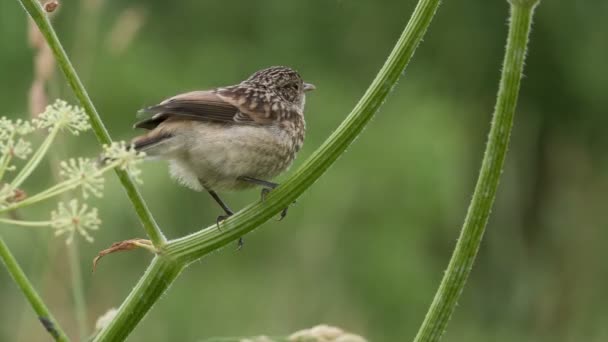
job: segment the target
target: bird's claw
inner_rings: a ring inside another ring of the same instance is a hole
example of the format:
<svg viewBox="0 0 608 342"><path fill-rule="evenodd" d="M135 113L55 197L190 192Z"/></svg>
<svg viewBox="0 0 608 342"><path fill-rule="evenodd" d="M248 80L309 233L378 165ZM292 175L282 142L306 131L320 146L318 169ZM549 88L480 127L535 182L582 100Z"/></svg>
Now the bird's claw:
<svg viewBox="0 0 608 342"><path fill-rule="evenodd" d="M220 222L224 221L225 220L229 217L233 215L231 214L228 214L224 215L219 215L216 220L216 225L218 230L221 231Z"/></svg>
<svg viewBox="0 0 608 342"><path fill-rule="evenodd" d="M264 202L266 198L266 196L273 190L269 188L262 188L261 193L261 202ZM287 207L282 210L278 219L277 220L277 221L281 221L286 217L289 207ZM295 201L291 204L295 204L297 202Z"/></svg>
<svg viewBox="0 0 608 342"><path fill-rule="evenodd" d="M216 220L217 229L220 231L221 231L220 223L228 218L234 214L227 214L225 215L219 215ZM244 245L244 241L242 237L241 236L238 240L237 245L237 250L241 250Z"/></svg>
<svg viewBox="0 0 608 342"><path fill-rule="evenodd" d="M285 207L287 208L284 208L281 212L279 217L277 221L281 221L286 217L289 207Z"/></svg>
<svg viewBox="0 0 608 342"><path fill-rule="evenodd" d="M261 202L264 202L266 198L266 196L270 193L271 189L267 188L262 188L261 193Z"/></svg>

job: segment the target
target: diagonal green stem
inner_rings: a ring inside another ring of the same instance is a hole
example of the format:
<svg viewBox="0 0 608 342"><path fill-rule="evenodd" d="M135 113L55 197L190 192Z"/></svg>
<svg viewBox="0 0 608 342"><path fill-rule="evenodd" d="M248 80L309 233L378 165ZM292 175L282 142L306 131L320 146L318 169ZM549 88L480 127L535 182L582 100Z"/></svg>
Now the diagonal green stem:
<svg viewBox="0 0 608 342"><path fill-rule="evenodd" d="M439 4L439 0L420 0L403 32L381 70L353 110L334 132L292 176L268 195L263 203L258 202L247 207L222 223L223 230L219 231L214 225L188 236L171 241L164 248L168 255L185 262L191 262L253 230L288 206L308 188L343 154L348 146L353 142L383 103L403 72L431 21Z"/></svg>
<svg viewBox="0 0 608 342"><path fill-rule="evenodd" d="M45 38L69 84L89 118L94 132L100 143L109 145L112 140L84 87L71 63L56 34L46 14L37 0L19 0L22 5L32 18ZM116 169L115 171L119 178L148 236L156 247L160 247L166 242L165 238L143 199L131 176L124 170Z"/></svg>
<svg viewBox="0 0 608 342"><path fill-rule="evenodd" d="M471 270L482 239L494 200L508 147L517 100L530 29L532 16L538 0L513 0L511 6L511 13L507 43L499 89L491 126L479 176L461 233L446 271L439 288L415 339L416 342L438 341L442 336Z"/></svg>
<svg viewBox="0 0 608 342"><path fill-rule="evenodd" d="M124 341L135 327L173 282L184 268L184 264L176 262L164 256L156 256L153 260L144 274L129 295L121 305L116 316L109 325L96 336L94 341Z"/></svg>
<svg viewBox="0 0 608 342"><path fill-rule="evenodd" d="M384 65L362 98L345 120L317 151L285 182L269 194L263 203L258 202L242 210L222 223L223 228L220 232L215 225L186 237L171 241L161 248L159 254L131 293L121 306L115 319L96 337L95 341L114 341L126 338L176 277L178 271L187 264L236 239L257 227L278 213L291 203L320 177L339 157L360 133L379 108L403 72L431 21L439 4L439 0L420 0L410 20Z"/></svg>
<svg viewBox="0 0 608 342"><path fill-rule="evenodd" d="M0 238L0 256L10 274L25 296L38 316L38 318L50 335L57 341L69 341L69 339L50 312L32 285L1 237Z"/></svg>
<svg viewBox="0 0 608 342"><path fill-rule="evenodd" d="M55 125L51 130L48 135L40 146L24 167L21 170L11 183L12 188L18 188L31 174L40 163L48 150L55 139L60 129L60 125Z"/></svg>

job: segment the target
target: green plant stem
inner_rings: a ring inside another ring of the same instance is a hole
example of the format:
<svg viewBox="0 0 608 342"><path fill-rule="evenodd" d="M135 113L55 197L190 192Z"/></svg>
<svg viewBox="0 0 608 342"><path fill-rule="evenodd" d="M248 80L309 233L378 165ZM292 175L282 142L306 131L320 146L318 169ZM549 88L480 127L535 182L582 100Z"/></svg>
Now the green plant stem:
<svg viewBox="0 0 608 342"><path fill-rule="evenodd" d="M38 316L38 318L49 333L57 341L69 341L68 337L52 315L18 264L16 260L0 236L0 256L10 274L23 293Z"/></svg>
<svg viewBox="0 0 608 342"><path fill-rule="evenodd" d="M47 227L51 225L53 221L29 221L17 220L2 218L0 218L0 223L2 223L27 227Z"/></svg>
<svg viewBox="0 0 608 342"><path fill-rule="evenodd" d="M188 236L171 241L164 247L166 254L187 263L193 261L249 232L277 214L284 208L288 206L308 188L344 153L346 149L356 138L383 103L403 72L431 21L439 4L439 0L420 0L403 32L379 73L355 107L347 117L325 142L315 151L293 175L270 193L263 202L254 203L222 222L222 231L218 230L214 225Z"/></svg>
<svg viewBox="0 0 608 342"><path fill-rule="evenodd" d="M40 163L44 157L50 147L52 143L55 139L61 127L58 123L51 130L48 135L40 146L24 167L21 170L11 183L12 188L17 188L27 179Z"/></svg>
<svg viewBox="0 0 608 342"><path fill-rule="evenodd" d="M384 65L362 98L344 121L317 151L285 182L269 194L263 203L259 202L249 206L222 222L222 228L220 232L215 225L186 237L168 242L160 251L153 264L120 307L118 314L106 328L96 337L95 341L114 341L127 337L177 275L175 270L236 239L257 227L278 213L290 204L319 178L339 157L360 133L384 101L406 67L429 24L439 4L439 0L420 0L410 20ZM162 268L154 264L162 261L174 266Z"/></svg>
<svg viewBox="0 0 608 342"><path fill-rule="evenodd" d="M86 341L88 337L87 326L87 313L84 289L82 282L82 275L79 254L78 242L75 241L67 246L68 252L68 258L70 266L72 287L72 294L75 307L77 323L80 341Z"/></svg>
<svg viewBox="0 0 608 342"><path fill-rule="evenodd" d="M119 309L117 314L108 327L104 329L95 337L94 341L121 341L125 339L150 309L178 276L184 267L184 265L169 258L161 256L156 256L152 261L145 273L132 291L122 304Z"/></svg>
<svg viewBox="0 0 608 342"><path fill-rule="evenodd" d="M463 289L476 257L490 213L494 200L507 151L520 84L533 12L537 1L521 0L514 0L511 6L511 12L508 37L499 89L488 140L475 190L457 243L450 261L439 288L415 339L417 342L438 341L444 332L451 315L457 305L457 301Z"/></svg>
<svg viewBox="0 0 608 342"><path fill-rule="evenodd" d="M19 0L22 5L36 24L48 43L57 61L69 84L88 116L93 130L100 143L108 145L112 142L111 138L77 74L73 67L54 30L46 14L37 0ZM153 217L135 184L131 176L124 170L116 169L115 171L119 178L149 238L156 247L162 246L166 241L165 237Z"/></svg>

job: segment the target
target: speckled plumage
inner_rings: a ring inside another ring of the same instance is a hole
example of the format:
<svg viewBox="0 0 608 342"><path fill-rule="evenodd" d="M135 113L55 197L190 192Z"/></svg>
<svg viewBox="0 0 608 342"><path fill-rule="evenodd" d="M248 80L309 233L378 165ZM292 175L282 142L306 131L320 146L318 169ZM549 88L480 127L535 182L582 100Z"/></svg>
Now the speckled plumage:
<svg viewBox="0 0 608 342"><path fill-rule="evenodd" d="M203 91L196 91L178 95L142 111L149 115L137 123L135 127L151 130L146 134L133 139L134 146L152 158L169 160L171 175L183 184L195 190L235 190L248 187L253 184L240 180L243 176L267 181L284 171L290 166L303 143L305 132L304 107L306 91L314 89L312 85L305 83L297 72L287 67L271 67L257 72L240 84Z"/></svg>

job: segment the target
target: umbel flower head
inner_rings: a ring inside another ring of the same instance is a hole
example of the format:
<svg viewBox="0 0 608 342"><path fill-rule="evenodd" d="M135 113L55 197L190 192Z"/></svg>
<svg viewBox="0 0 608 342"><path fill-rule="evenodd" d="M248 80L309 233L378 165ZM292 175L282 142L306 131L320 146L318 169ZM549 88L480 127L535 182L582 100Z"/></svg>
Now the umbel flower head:
<svg viewBox="0 0 608 342"><path fill-rule="evenodd" d="M60 164L60 176L79 182L82 190L82 196L86 199L91 194L97 197L103 197L104 179L97 166L97 163L88 158L78 158L76 159L72 158L67 161L62 161Z"/></svg>
<svg viewBox="0 0 608 342"><path fill-rule="evenodd" d="M129 146L123 141L119 142L114 142L110 145L103 145L104 151L103 158L109 161L109 163L114 164L121 169L127 171L136 181L140 183L142 182L139 176L141 174L141 170L137 167L139 163L143 161L145 153L137 151Z"/></svg>
<svg viewBox="0 0 608 342"><path fill-rule="evenodd" d="M57 99L55 103L46 107L45 111L38 116L39 117L33 120L36 127L41 129L48 128L49 130L54 129L61 129L65 128L73 134L76 135L91 128L91 126L85 113L81 107L69 105L65 101Z"/></svg>
<svg viewBox="0 0 608 342"><path fill-rule="evenodd" d="M0 186L0 209L6 208L6 207L10 205L11 199L14 198L15 194L15 188L9 184L5 183Z"/></svg>
<svg viewBox="0 0 608 342"><path fill-rule="evenodd" d="M5 116L0 119L0 141L2 141L10 139L17 135L22 136L26 135L34 131L34 127L29 121L25 121L18 119L14 121L6 118Z"/></svg>
<svg viewBox="0 0 608 342"><path fill-rule="evenodd" d="M93 207L90 211L86 204L79 205L77 200L73 198L66 206L63 202L59 202L58 209L51 213L52 228L54 228L56 236L67 234L66 244L70 244L73 240L75 233L77 233L84 237L88 242L92 242L93 238L88 231L97 230L102 222L98 217L97 209Z"/></svg>
<svg viewBox="0 0 608 342"><path fill-rule="evenodd" d="M10 158L15 157L21 159L27 159L32 151L31 144L21 137L33 132L34 128L30 122L19 119L15 121L2 117L0 120L0 153L3 158ZM14 168L8 164L4 166L10 170Z"/></svg>

